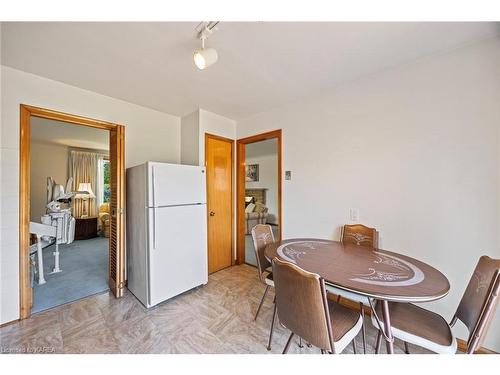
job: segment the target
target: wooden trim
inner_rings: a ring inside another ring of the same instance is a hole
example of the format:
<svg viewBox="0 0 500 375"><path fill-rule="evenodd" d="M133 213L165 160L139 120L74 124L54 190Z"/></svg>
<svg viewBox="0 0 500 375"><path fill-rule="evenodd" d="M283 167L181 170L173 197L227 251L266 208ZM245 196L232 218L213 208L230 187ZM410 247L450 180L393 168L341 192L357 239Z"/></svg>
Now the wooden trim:
<svg viewBox="0 0 500 375"><path fill-rule="evenodd" d="M350 309L354 310L359 311L359 303L343 298L340 299L340 304ZM465 353L467 350L467 341L457 338L457 343L458 351ZM499 354L494 351L483 347L481 347L476 350L474 354ZM365 313L367 316L371 316L371 311L370 307L364 306ZM333 294L329 294L328 299L335 301L337 300L337 296Z"/></svg>
<svg viewBox="0 0 500 375"><path fill-rule="evenodd" d="M120 222L120 245L118 253L118 267L120 271L119 284L120 292L117 297L122 297L124 294L124 290L126 282L126 270L125 272L126 264L126 222L125 218L126 210L126 194L125 159L125 126L118 124L117 128L119 135L120 156L117 161L120 175L120 183L121 187L120 196L120 205L118 213Z"/></svg>
<svg viewBox="0 0 500 375"><path fill-rule="evenodd" d="M109 261L108 265L109 269L109 277L108 277L110 288L115 297L119 298L124 295L125 279L125 222L124 218L125 208L125 189L126 185L124 171L125 173L124 162L124 134L125 128L119 124L114 130L111 130L110 142L116 138L116 146L115 153L112 153L112 144L110 143L110 156L116 156L116 185L115 189L116 199L116 207L110 204L112 220L116 220L111 222L110 244ZM113 245L113 227L115 229L114 246ZM111 267L113 258L115 262L115 267ZM112 177L112 186L114 181ZM113 218L113 209L115 213Z"/></svg>
<svg viewBox="0 0 500 375"><path fill-rule="evenodd" d="M31 124L31 117L36 117L58 121L112 131L122 126L108 122L83 117L32 106L20 104L20 152L19 175L19 282L20 304L20 319L24 319L29 317L31 313L32 301L32 289L30 285L30 268L29 257L30 235L29 231L30 213L30 146ZM124 160L116 162L123 163Z"/></svg>
<svg viewBox="0 0 500 375"><path fill-rule="evenodd" d="M233 145L235 141L234 139L229 138L209 133L205 133L205 141L209 138L222 141L229 143L231 143L232 151L234 151ZM231 155L231 160L233 163L233 155ZM205 159L206 157L206 146L205 148ZM205 161L205 166L206 164L206 159Z"/></svg>
<svg viewBox="0 0 500 375"><path fill-rule="evenodd" d="M275 138L277 139L278 165L278 221L279 231L278 240L282 239L282 199L282 129L272 131L255 135L237 140L237 204L237 251L236 264L241 264L245 262L245 208L244 204L245 188L245 145Z"/></svg>
<svg viewBox="0 0 500 375"><path fill-rule="evenodd" d="M0 325L0 329L5 327L8 326L12 325L19 322L22 319L17 319L1 324Z"/></svg>
<svg viewBox="0 0 500 375"><path fill-rule="evenodd" d="M234 254L234 215L235 211L234 204L234 183L235 179L234 172L234 140L232 139L208 133L205 133L204 146L205 153L204 158L204 165L206 168L207 149L206 145L207 143L207 139L211 139L218 140L225 142L230 143L231 147L231 265L235 265ZM208 191L209 191L207 187L207 218L208 216ZM208 230L208 219L207 221L207 232Z"/></svg>
<svg viewBox="0 0 500 375"><path fill-rule="evenodd" d="M237 144L237 194L236 198L237 214L237 221L236 225L237 231L237 245L236 264L241 264L245 262L245 208L244 204L245 188L245 144L238 141Z"/></svg>
<svg viewBox="0 0 500 375"><path fill-rule="evenodd" d="M467 342L468 341L457 338L458 350L461 352L466 353L468 347ZM479 347L474 353L475 354L500 354L494 351L483 347Z"/></svg>
<svg viewBox="0 0 500 375"><path fill-rule="evenodd" d="M32 304L32 289L30 283L30 266L29 257L30 235L29 231L30 211L30 147L31 113L28 107L21 105L20 110L20 149L19 184L19 267L20 319L24 319L30 316Z"/></svg>
<svg viewBox="0 0 500 375"><path fill-rule="evenodd" d="M271 131L251 136L243 138L237 140L238 143L248 144L257 142L270 139L276 138L281 139L282 132L281 128L277 130Z"/></svg>
<svg viewBox="0 0 500 375"><path fill-rule="evenodd" d="M65 113L37 107L21 104L21 108L26 109L31 116L58 121L97 128L100 129L111 130L116 129L116 127L121 125L108 122Z"/></svg>

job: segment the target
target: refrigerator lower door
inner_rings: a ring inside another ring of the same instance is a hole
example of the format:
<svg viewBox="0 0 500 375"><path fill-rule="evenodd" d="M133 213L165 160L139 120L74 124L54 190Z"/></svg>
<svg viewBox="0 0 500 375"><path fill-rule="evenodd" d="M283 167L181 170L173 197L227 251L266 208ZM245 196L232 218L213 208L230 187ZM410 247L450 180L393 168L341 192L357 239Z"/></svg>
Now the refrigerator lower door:
<svg viewBox="0 0 500 375"><path fill-rule="evenodd" d="M206 204L195 205L177 206L149 209L149 243L150 247L149 256L149 289L148 308L195 287L208 282L207 243Z"/></svg>

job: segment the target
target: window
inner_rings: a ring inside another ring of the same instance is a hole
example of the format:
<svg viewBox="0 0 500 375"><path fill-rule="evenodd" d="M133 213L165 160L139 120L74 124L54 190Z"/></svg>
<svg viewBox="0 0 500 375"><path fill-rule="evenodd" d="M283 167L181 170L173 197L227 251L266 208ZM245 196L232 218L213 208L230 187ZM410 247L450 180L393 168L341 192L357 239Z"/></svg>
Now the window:
<svg viewBox="0 0 500 375"><path fill-rule="evenodd" d="M98 165L99 165L98 172L98 182L99 186L97 195L98 197L98 201L99 205L110 202L111 190L111 168L109 159L100 158Z"/></svg>
<svg viewBox="0 0 500 375"><path fill-rule="evenodd" d="M110 164L109 160L107 160L103 159L103 203L109 203L110 201L111 188L110 185L111 181L110 177L111 173L110 168Z"/></svg>

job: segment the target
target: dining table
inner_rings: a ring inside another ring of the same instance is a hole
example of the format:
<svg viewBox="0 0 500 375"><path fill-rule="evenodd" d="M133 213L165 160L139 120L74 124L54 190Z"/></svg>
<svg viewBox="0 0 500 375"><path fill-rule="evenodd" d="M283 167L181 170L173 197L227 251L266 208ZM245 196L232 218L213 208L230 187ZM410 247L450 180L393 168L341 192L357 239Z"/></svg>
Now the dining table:
<svg viewBox="0 0 500 375"><path fill-rule="evenodd" d="M390 319L389 302L410 303L421 303L437 300L447 295L450 289L449 281L443 273L431 266L421 261L400 253L323 239L309 238L296 238L283 240L268 244L264 251L266 258L270 261L276 257L281 260L290 262L309 272L315 273L322 277L327 285L363 296L367 297L372 307L372 313L378 322L380 330L385 340L388 354L394 353L393 338ZM371 302L381 304L382 320L378 317Z"/></svg>

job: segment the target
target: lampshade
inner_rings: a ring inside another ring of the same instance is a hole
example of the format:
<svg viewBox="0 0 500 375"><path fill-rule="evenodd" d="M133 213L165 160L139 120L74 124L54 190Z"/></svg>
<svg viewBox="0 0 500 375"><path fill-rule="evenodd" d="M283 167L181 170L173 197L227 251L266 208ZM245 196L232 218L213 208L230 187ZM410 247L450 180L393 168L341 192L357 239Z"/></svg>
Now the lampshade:
<svg viewBox="0 0 500 375"><path fill-rule="evenodd" d="M96 198L95 194L93 192L91 187L91 183L79 183L78 190L80 192L75 195L75 198L79 199L92 198Z"/></svg>
<svg viewBox="0 0 500 375"><path fill-rule="evenodd" d="M200 70L202 70L216 62L218 58L218 55L216 50L212 48L205 48L207 49L196 50L194 53L193 58L196 65Z"/></svg>

